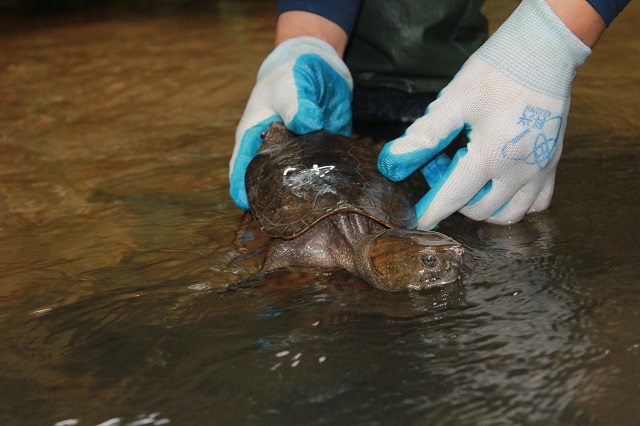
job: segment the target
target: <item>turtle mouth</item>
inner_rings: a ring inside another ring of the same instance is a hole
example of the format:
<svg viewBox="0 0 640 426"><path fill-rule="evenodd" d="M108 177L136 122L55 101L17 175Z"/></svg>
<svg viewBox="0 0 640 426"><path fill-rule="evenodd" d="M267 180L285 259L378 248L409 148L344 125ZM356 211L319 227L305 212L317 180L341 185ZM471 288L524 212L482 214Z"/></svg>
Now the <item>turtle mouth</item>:
<svg viewBox="0 0 640 426"><path fill-rule="evenodd" d="M444 286L452 283L460 279L463 274L463 264L460 262L447 262L440 273L434 275L432 274L424 274L421 280L415 283L410 284L406 287L410 290L422 290L430 288Z"/></svg>

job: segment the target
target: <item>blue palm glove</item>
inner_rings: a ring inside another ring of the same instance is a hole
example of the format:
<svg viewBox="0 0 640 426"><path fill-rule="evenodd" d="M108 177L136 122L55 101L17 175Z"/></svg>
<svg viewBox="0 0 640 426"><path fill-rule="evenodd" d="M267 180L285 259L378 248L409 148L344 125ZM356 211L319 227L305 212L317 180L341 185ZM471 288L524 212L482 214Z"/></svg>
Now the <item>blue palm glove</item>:
<svg viewBox="0 0 640 426"><path fill-rule="evenodd" d="M351 104L353 82L349 70L337 53L329 44L312 37L300 37L288 40L276 47L263 63L258 73L257 81L236 131L234 151L230 163L230 193L236 205L243 210L249 210L244 178L248 164L256 154L262 142L260 135L273 121L283 121L288 129L297 134L305 134L324 129L349 136L351 132Z"/></svg>
<svg viewBox="0 0 640 426"><path fill-rule="evenodd" d="M471 56L451 82L428 108L425 115L408 128L405 135L385 145L379 157L378 166L381 172L393 180L402 180L420 168L432 188L417 205L418 228L428 230L433 228L443 219L457 211L473 219L503 224L517 222L527 213L547 209L553 192L556 168L559 160L570 102L570 91L576 68L586 60L591 51L559 19L544 0L523 0L511 16L481 48ZM459 150L451 162L440 153L462 130L466 130L469 140L467 148Z"/></svg>

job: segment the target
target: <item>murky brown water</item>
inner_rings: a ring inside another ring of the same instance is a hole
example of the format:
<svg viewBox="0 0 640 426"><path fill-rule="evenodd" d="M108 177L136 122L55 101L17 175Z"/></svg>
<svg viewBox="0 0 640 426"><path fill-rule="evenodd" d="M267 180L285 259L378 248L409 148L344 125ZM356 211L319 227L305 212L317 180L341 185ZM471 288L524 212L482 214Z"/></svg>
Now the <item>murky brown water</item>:
<svg viewBox="0 0 640 426"><path fill-rule="evenodd" d="M634 425L640 423L640 215L640 102L640 7L634 1L614 24L576 79L572 111L552 209L508 228L480 225L462 218L449 219L442 229L464 243L472 258L471 269L462 282L432 293L388 294L367 287L345 274L282 273L235 282L257 268L262 252L240 258L231 244L240 216L227 194L227 168L235 128L259 65L272 46L273 6L270 2L221 1L197 10L164 8L152 15L123 10L1 20L0 58L0 423L4 425L270 424L545 425ZM517 2L495 1L486 4L494 27Z"/></svg>

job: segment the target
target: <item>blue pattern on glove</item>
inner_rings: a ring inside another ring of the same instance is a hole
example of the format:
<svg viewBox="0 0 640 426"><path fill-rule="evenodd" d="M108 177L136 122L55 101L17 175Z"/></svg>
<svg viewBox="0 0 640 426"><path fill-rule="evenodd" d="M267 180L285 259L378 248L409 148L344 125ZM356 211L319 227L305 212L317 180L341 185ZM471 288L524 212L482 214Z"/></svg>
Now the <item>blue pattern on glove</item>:
<svg viewBox="0 0 640 426"><path fill-rule="evenodd" d="M501 153L504 158L517 161L522 161L528 164L537 166L539 170L543 170L549 163L554 153L559 138L563 120L560 115L555 115L550 111L543 108L527 105L519 118L518 123L524 130L513 138L502 147ZM531 150L524 155L519 154L518 147L527 140L526 136L533 132L535 138Z"/></svg>

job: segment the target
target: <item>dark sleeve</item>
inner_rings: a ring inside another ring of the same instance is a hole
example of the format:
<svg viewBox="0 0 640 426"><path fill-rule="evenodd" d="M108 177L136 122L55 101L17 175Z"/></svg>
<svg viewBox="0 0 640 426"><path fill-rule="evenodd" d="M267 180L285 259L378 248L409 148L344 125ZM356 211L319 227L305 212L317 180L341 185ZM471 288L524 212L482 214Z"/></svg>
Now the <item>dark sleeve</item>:
<svg viewBox="0 0 640 426"><path fill-rule="evenodd" d="M288 11L304 11L316 14L325 18L339 25L347 34L350 37L355 24L362 0L279 0L278 5L277 16Z"/></svg>
<svg viewBox="0 0 640 426"><path fill-rule="evenodd" d="M587 0L596 11L601 15L605 22L607 27L608 27L613 20L624 8L631 0Z"/></svg>

